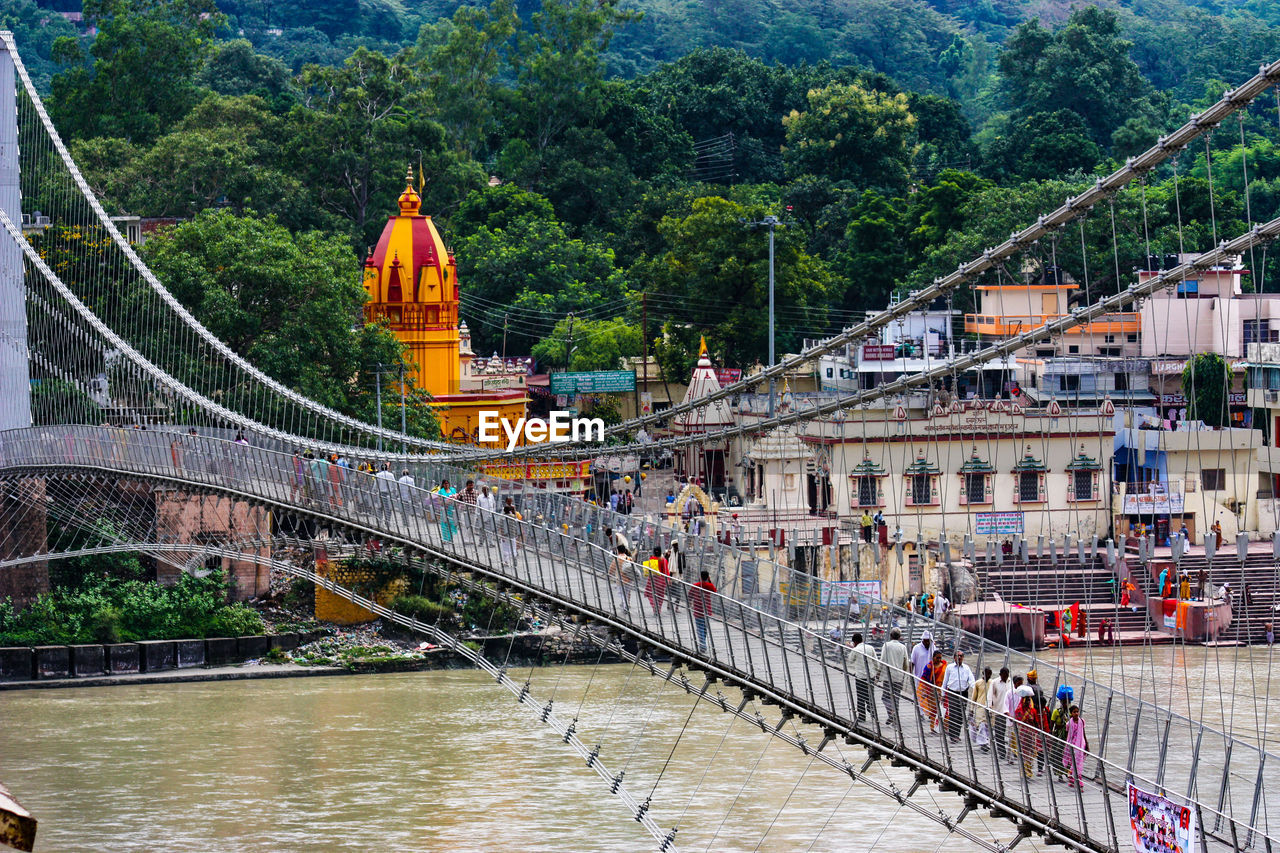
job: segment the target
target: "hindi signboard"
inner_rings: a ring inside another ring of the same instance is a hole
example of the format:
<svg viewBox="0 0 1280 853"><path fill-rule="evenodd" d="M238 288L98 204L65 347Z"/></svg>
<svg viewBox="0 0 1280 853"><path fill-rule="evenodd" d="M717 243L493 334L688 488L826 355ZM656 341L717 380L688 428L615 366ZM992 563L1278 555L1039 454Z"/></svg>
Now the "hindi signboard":
<svg viewBox="0 0 1280 853"><path fill-rule="evenodd" d="M1167 494L1125 494L1123 513L1127 515L1160 515L1179 514L1183 513L1184 505L1183 495L1179 492L1171 492Z"/></svg>
<svg viewBox="0 0 1280 853"><path fill-rule="evenodd" d="M1129 783L1128 792L1131 832L1135 853L1197 853L1199 849L1195 812L1187 806L1179 804L1167 798L1147 791Z"/></svg>
<svg viewBox="0 0 1280 853"><path fill-rule="evenodd" d="M719 385L722 387L739 382L742 377L742 370L739 368L716 368L715 372Z"/></svg>
<svg viewBox="0 0 1280 853"><path fill-rule="evenodd" d="M631 392L635 390L635 371L631 370L551 373L549 377L551 393L559 395L624 392Z"/></svg>
<svg viewBox="0 0 1280 853"><path fill-rule="evenodd" d="M1006 535L1021 534L1024 530L1024 512L1018 511L1016 512L980 512L975 514L975 532L979 535Z"/></svg>

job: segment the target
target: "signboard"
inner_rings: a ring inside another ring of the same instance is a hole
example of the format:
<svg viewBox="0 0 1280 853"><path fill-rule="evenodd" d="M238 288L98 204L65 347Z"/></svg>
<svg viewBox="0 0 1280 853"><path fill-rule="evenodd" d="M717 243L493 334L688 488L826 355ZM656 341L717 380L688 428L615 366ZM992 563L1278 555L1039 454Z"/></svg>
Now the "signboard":
<svg viewBox="0 0 1280 853"><path fill-rule="evenodd" d="M630 392L635 390L635 371L630 370L552 373L549 377L551 394L578 394Z"/></svg>
<svg viewBox="0 0 1280 853"><path fill-rule="evenodd" d="M642 416L651 414L653 410L653 396L651 392L642 392L640 395L640 413Z"/></svg>
<svg viewBox="0 0 1280 853"><path fill-rule="evenodd" d="M1159 403L1163 406L1174 406L1179 407L1189 405L1185 396L1181 394L1161 394ZM1231 405L1247 405L1247 394L1234 392L1228 394L1228 403Z"/></svg>
<svg viewBox="0 0 1280 853"><path fill-rule="evenodd" d="M892 344L864 344L862 348L862 354L861 359L864 361L876 361L895 360L896 356L896 347Z"/></svg>
<svg viewBox="0 0 1280 853"><path fill-rule="evenodd" d="M1024 512L1018 511L1016 512L982 512L976 513L976 521L975 532L979 535L1010 535L1024 533Z"/></svg>
<svg viewBox="0 0 1280 853"><path fill-rule="evenodd" d="M1128 791L1130 826L1135 853L1198 853L1199 849L1195 812L1187 806L1179 804L1169 799L1147 791L1129 782Z"/></svg>
<svg viewBox="0 0 1280 853"><path fill-rule="evenodd" d="M739 382L742 377L742 370L739 368L716 368L715 372L717 380L721 387Z"/></svg>
<svg viewBox="0 0 1280 853"><path fill-rule="evenodd" d="M788 604L794 606L802 606L807 602L819 606L847 607L852 603L863 603L881 598L881 580L866 580L846 582L824 581L794 583L780 582L779 587Z"/></svg>
<svg viewBox="0 0 1280 853"><path fill-rule="evenodd" d="M1127 515L1158 515L1181 514L1184 506L1183 495L1179 492L1174 492L1167 494L1129 494L1125 496L1123 513Z"/></svg>

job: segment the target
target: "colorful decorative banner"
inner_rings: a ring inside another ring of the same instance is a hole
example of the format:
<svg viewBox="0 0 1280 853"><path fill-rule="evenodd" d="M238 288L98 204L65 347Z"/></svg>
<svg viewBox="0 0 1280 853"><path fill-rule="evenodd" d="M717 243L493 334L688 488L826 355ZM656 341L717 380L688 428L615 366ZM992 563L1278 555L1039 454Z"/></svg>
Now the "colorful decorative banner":
<svg viewBox="0 0 1280 853"><path fill-rule="evenodd" d="M1198 848L1195 813L1188 807L1161 796L1144 790L1130 783L1128 789L1131 828L1135 853L1197 853Z"/></svg>

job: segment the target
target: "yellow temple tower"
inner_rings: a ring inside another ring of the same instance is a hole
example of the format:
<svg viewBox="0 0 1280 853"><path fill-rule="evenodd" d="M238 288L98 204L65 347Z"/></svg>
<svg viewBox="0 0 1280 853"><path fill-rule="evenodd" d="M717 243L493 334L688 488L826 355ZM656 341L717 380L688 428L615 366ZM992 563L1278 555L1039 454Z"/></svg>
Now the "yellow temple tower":
<svg viewBox="0 0 1280 853"><path fill-rule="evenodd" d="M416 387L432 396L444 439L460 443L477 443L480 412L492 411L513 423L524 416L527 399L523 390L498 390L475 393L459 393L461 366L459 315L460 291L454 256L449 253L431 217L421 214L421 198L414 188L411 168L398 201L398 213L389 218L376 246L364 263L363 284L367 297L364 311L366 323L384 322L405 346L412 367L408 377Z"/></svg>
<svg viewBox="0 0 1280 853"><path fill-rule="evenodd" d="M421 215L419 196L413 187L413 176L410 170L406 188L398 200L399 214L390 218L375 248L365 261L363 282L367 295L366 322L384 321L405 346L413 366L412 383L434 396L457 394L459 388L460 363L459 350L459 292L455 260L448 251L430 216Z"/></svg>

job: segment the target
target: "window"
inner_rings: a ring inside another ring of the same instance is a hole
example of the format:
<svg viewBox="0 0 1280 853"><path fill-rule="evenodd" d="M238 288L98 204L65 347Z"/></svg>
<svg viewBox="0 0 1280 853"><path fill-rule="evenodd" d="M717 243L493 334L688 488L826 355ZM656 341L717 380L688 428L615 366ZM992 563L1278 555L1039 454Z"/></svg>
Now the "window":
<svg viewBox="0 0 1280 853"><path fill-rule="evenodd" d="M1104 335L1104 343L1115 343L1116 337L1114 334Z"/></svg>
<svg viewBox="0 0 1280 853"><path fill-rule="evenodd" d="M1128 334L1126 339L1128 343L1138 343L1138 334Z"/></svg>
<svg viewBox="0 0 1280 853"><path fill-rule="evenodd" d="M911 478L912 482L912 503L915 505L926 505L931 503L932 499L932 477L929 475L916 475Z"/></svg>
<svg viewBox="0 0 1280 853"><path fill-rule="evenodd" d="M1086 470L1077 470L1072 473L1072 480L1073 496L1076 501L1087 501L1093 499L1093 490L1094 472Z"/></svg>
<svg viewBox="0 0 1280 853"><path fill-rule="evenodd" d="M834 369L829 366L826 370L826 378L833 378L834 373Z"/></svg>
<svg viewBox="0 0 1280 853"><path fill-rule="evenodd" d="M1201 469L1201 482L1204 490L1209 491L1220 491L1226 489L1225 469L1220 468L1218 469Z"/></svg>
<svg viewBox="0 0 1280 853"><path fill-rule="evenodd" d="M1037 349L1035 352L1037 358L1053 358L1055 354L1055 349Z"/></svg>
<svg viewBox="0 0 1280 853"><path fill-rule="evenodd" d="M1079 354L1079 345L1068 345L1068 353L1073 354Z"/></svg>
<svg viewBox="0 0 1280 853"><path fill-rule="evenodd" d="M1256 319L1254 320L1245 320L1243 328L1243 340L1245 344L1256 342L1275 342L1280 335L1280 330L1272 332L1269 319Z"/></svg>
<svg viewBox="0 0 1280 853"><path fill-rule="evenodd" d="M868 476L857 478L857 496L858 506L874 506L878 505L878 491L876 478Z"/></svg>
<svg viewBox="0 0 1280 853"><path fill-rule="evenodd" d="M1032 471L1023 471L1019 473L1018 485L1019 495L1019 502L1040 502L1040 476L1038 472Z"/></svg>
<svg viewBox="0 0 1280 853"><path fill-rule="evenodd" d="M986 493L986 475L978 473L964 474L965 482L965 493L968 504L981 504L987 502Z"/></svg>
<svg viewBox="0 0 1280 853"><path fill-rule="evenodd" d="M1064 375L1060 377L1061 381L1061 390L1066 391L1078 391L1080 387L1080 377L1077 375Z"/></svg>
<svg viewBox="0 0 1280 853"><path fill-rule="evenodd" d="M1122 355L1122 349L1119 347L1099 347L1099 355L1117 357Z"/></svg>

